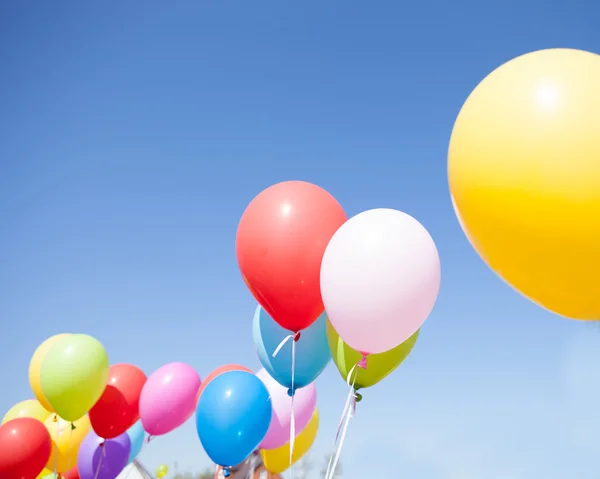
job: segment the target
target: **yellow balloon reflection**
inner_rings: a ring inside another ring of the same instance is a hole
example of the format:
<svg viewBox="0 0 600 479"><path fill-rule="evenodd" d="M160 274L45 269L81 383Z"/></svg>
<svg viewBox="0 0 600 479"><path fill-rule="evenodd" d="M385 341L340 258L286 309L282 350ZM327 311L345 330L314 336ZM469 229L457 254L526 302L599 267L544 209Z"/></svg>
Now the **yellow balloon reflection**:
<svg viewBox="0 0 600 479"><path fill-rule="evenodd" d="M19 403L12 407L5 415L2 420L1 425L2 425L11 420L22 417L26 417L36 419L43 423L50 415L50 412L45 409L38 401L33 399L31 400L26 400Z"/></svg>
<svg viewBox="0 0 600 479"><path fill-rule="evenodd" d="M318 411L316 408L312 417L307 425L297 436L294 443L294 448L292 456L292 464L295 463L305 455L312 446L317 435L319 423L319 416ZM290 467L290 445L288 443L278 448L270 450L261 450L260 454L266 469L275 474L280 474Z"/></svg>
<svg viewBox="0 0 600 479"><path fill-rule="evenodd" d="M449 145L448 168L450 192L459 221L472 245L489 267L514 288L537 304L565 317L581 320L600 320L600 296L597 284L600 265L600 100L600 56L589 52L569 49L550 49L531 53L515 58L489 74L474 90L464 104L456 120Z"/></svg>
<svg viewBox="0 0 600 479"><path fill-rule="evenodd" d="M77 455L82 442L91 429L91 424L87 414L72 424L76 427L72 429L71 423L59 418L55 422L55 416L54 414L47 418L44 423L50 434L52 442L52 453L45 468L58 472L66 472L77 464Z"/></svg>

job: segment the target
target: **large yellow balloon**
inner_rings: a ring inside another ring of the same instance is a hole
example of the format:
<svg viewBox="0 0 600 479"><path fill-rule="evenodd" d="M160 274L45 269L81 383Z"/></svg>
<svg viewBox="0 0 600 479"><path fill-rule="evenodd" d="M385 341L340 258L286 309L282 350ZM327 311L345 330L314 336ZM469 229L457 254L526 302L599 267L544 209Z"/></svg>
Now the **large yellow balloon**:
<svg viewBox="0 0 600 479"><path fill-rule="evenodd" d="M295 463L305 455L312 446L317 435L319 423L319 416L318 411L316 408L312 417L307 426L295 437L294 447L292 457L292 464ZM290 443L286 444L278 448L270 450L261 450L260 454L266 469L275 474L280 474L290 467Z"/></svg>
<svg viewBox="0 0 600 479"><path fill-rule="evenodd" d="M42 363L50 349L59 341L69 334L57 334L45 340L36 350L30 362L29 369L29 379L31 388L39 403L47 410L54 413L54 410L43 394L41 383L41 376L40 372Z"/></svg>
<svg viewBox="0 0 600 479"><path fill-rule="evenodd" d="M456 120L449 147L448 160L449 186L459 221L471 243L486 263L503 279L534 302L560 315L579 320L600 320L600 295L598 291L598 273L600 269L600 55L566 48L533 52L514 59L495 70L476 87L464 104Z"/></svg>
<svg viewBox="0 0 600 479"><path fill-rule="evenodd" d="M43 422L52 414L44 408L38 401L33 399L31 400L26 400L19 403L12 407L4 416L0 425L2 425L11 420L22 417L26 417L36 419Z"/></svg>
<svg viewBox="0 0 600 479"><path fill-rule="evenodd" d="M88 416L86 415L77 420L72 423L59 418L55 422L55 416L51 415L44 423L50 434L52 442L52 451L46 467L52 471L61 472L66 472L77 464L77 455L82 442L91 429L91 424ZM71 423L76 428L72 429Z"/></svg>

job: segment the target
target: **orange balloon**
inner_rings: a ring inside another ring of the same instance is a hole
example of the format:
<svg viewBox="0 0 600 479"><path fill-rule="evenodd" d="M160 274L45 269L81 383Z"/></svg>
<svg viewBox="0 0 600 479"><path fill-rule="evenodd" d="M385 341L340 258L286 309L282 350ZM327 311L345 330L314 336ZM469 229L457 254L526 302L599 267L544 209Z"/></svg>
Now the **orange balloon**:
<svg viewBox="0 0 600 479"><path fill-rule="evenodd" d="M218 376L226 372L233 371L243 371L253 373L251 370L243 366L235 364L230 364L219 367L209 374L203 382L202 382L197 394L196 403L198 402L201 394L207 384Z"/></svg>
<svg viewBox="0 0 600 479"><path fill-rule="evenodd" d="M236 238L236 251L239 268L250 291L269 316L284 328L294 332L300 331L311 325L324 311L320 285L320 269L325 250L332 236L347 219L345 212L336 199L325 190L313 184L301 181L288 181L269 187L254 198L245 211L239 223Z"/></svg>

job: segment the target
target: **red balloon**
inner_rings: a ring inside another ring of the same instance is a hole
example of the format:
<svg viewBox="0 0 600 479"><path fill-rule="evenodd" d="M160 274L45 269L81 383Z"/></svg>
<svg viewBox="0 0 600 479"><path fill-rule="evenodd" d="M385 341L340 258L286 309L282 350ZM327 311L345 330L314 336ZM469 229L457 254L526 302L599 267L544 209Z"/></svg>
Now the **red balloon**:
<svg viewBox="0 0 600 479"><path fill-rule="evenodd" d="M336 199L323 189L310 183L299 181L288 181L269 187L254 198L245 211L238 226L236 241L236 250L239 267L246 283L252 294L267 313L279 324L290 331L297 332L311 325L324 310L320 289L320 267L325 250L330 240L339 227L347 220L346 214Z"/></svg>
<svg viewBox="0 0 600 479"><path fill-rule="evenodd" d="M80 479L80 478L77 467L75 466L68 471L61 474L62 478L65 479Z"/></svg>
<svg viewBox="0 0 600 479"><path fill-rule="evenodd" d="M31 418L19 418L9 421L0 427L0 479L35 479L42 472L50 457L52 444L49 432L41 421Z"/></svg>
<svg viewBox="0 0 600 479"><path fill-rule="evenodd" d="M218 376L226 372L233 371L243 371L251 373L254 372L244 366L233 364L225 365L220 367L216 369L208 375L202 383L198 391L196 399L196 403L198 402L201 394L207 384Z"/></svg>
<svg viewBox="0 0 600 479"><path fill-rule="evenodd" d="M89 417L92 427L97 435L105 439L112 439L124 433L139 420L139 400L141 392L147 378L143 371L135 366L128 364L118 364L110 367L107 386L102 396L89 412Z"/></svg>

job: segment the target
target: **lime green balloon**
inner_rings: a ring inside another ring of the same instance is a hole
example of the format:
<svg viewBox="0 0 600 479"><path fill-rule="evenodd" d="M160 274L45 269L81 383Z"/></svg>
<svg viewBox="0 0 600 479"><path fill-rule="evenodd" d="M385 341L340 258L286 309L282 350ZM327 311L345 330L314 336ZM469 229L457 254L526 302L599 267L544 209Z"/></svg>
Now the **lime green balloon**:
<svg viewBox="0 0 600 479"><path fill-rule="evenodd" d="M106 386L109 374L109 363L108 356L102 344L91 336L79 334L72 334L58 341L48 352L41 366L40 379L43 394L54 410L62 419L72 422L81 418L90 410L102 395Z"/></svg>
<svg viewBox="0 0 600 479"><path fill-rule="evenodd" d="M404 342L390 351L378 354L371 354L368 356L366 369L356 368L357 374L355 382L355 389L360 389L370 387L379 382L386 377L400 365L411 352L419 335L418 331ZM335 364L344 380L346 380L350 371L362 358L362 354L348 346L337 333L328 319L327 322L327 334L328 342L332 357Z"/></svg>

